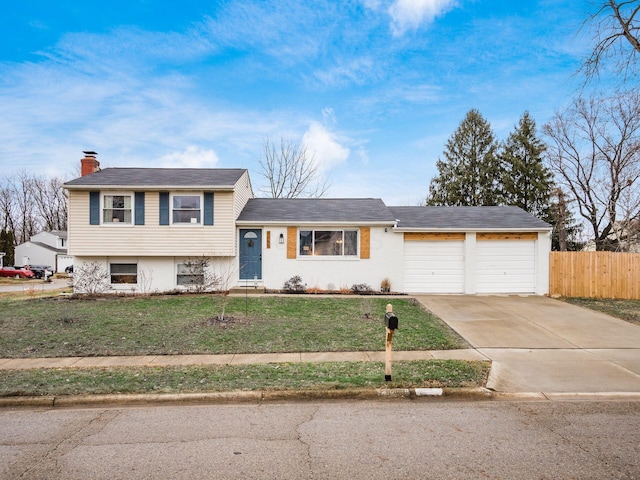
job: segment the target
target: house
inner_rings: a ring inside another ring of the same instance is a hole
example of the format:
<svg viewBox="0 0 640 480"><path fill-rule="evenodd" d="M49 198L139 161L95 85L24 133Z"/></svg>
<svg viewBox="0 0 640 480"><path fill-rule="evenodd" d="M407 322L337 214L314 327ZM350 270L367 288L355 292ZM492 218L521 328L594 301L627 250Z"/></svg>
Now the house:
<svg viewBox="0 0 640 480"><path fill-rule="evenodd" d="M55 272L64 272L65 268L73 264L73 258L67 254L67 231L52 230L54 231L44 231L32 236L29 241L21 244L15 247L15 263L20 266L27 265L40 265L51 266Z"/></svg>
<svg viewBox="0 0 640 480"><path fill-rule="evenodd" d="M76 264L97 262L107 271L113 291L167 291L184 288L208 274L223 279L225 287L280 289L287 280L297 274L308 287L332 290L363 283L378 291L383 281L390 282L392 291L412 293L548 293L549 259L551 226L516 207L389 207L379 198L285 199L254 198L248 172L243 169L100 168L94 152L86 152L82 162L82 176L65 184L69 200L68 236L70 253L74 255Z"/></svg>

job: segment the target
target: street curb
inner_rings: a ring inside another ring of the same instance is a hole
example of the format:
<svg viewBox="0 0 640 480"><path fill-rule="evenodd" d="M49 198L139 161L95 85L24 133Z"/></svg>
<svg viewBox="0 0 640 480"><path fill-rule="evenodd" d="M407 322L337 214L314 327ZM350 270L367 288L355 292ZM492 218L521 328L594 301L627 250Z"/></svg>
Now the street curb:
<svg viewBox="0 0 640 480"><path fill-rule="evenodd" d="M495 401L550 401L595 400L640 401L640 392L585 392L581 393L507 392L496 392L481 387L479 388L398 388L323 390L240 391L178 394L115 394L91 395L28 396L0 397L0 408L55 408L172 405L208 405L305 401L362 400L396 400L425 401L442 399L480 401L484 400Z"/></svg>
<svg viewBox="0 0 640 480"><path fill-rule="evenodd" d="M207 393L170 394L118 394L88 395L30 396L0 397L0 408L56 408L110 406L122 406L176 404L186 405L193 404L255 403L289 401L338 400L366 400L403 399L407 400L445 398L475 399L477 400L493 398L493 393L485 388L409 388L389 389L376 389L318 390L213 392Z"/></svg>

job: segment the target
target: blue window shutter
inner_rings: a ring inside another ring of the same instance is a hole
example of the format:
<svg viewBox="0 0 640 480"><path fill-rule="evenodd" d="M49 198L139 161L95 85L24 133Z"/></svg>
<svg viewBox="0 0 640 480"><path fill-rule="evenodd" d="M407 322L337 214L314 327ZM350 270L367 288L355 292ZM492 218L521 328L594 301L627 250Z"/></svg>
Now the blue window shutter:
<svg viewBox="0 0 640 480"><path fill-rule="evenodd" d="M134 221L135 225L144 225L145 221L145 192L135 192L135 217Z"/></svg>
<svg viewBox="0 0 640 480"><path fill-rule="evenodd" d="M213 192L205 192L204 195L204 222L203 220L204 225L214 225L214 196Z"/></svg>
<svg viewBox="0 0 640 480"><path fill-rule="evenodd" d="M100 225L100 192L96 191L91 191L93 192L89 192L90 208L90 225Z"/></svg>
<svg viewBox="0 0 640 480"><path fill-rule="evenodd" d="M159 225L169 225L169 192L159 192Z"/></svg>

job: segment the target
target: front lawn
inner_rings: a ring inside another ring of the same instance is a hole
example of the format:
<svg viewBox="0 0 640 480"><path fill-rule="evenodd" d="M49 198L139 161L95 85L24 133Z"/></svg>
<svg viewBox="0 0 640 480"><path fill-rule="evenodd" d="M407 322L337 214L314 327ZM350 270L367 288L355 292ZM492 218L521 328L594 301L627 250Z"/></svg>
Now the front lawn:
<svg viewBox="0 0 640 480"><path fill-rule="evenodd" d="M228 297L210 295L176 295L141 297L114 297L83 299L58 297L26 300L0 298L0 357L24 358L36 357L171 354L202 354L337 351L382 351L385 347L385 332L383 318L386 304L391 302L399 319L399 330L394 337L394 350L433 350L467 348L467 344L441 320L427 312L411 299L392 299L368 296L320 298L306 295L294 296Z"/></svg>

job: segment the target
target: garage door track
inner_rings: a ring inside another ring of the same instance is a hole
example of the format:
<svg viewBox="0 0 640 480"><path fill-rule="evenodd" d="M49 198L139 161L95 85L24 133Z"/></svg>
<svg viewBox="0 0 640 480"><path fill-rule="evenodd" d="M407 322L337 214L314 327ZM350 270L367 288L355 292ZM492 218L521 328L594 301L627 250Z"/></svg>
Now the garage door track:
<svg viewBox="0 0 640 480"><path fill-rule="evenodd" d="M480 353L492 361L492 369L487 387L499 392L584 393L627 393L640 394L640 327L610 316L546 297L535 296L455 296L424 295L417 297L420 302L448 324Z"/></svg>

